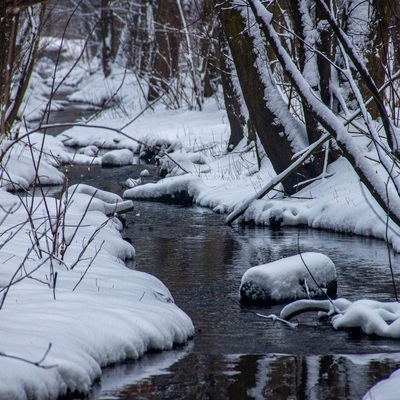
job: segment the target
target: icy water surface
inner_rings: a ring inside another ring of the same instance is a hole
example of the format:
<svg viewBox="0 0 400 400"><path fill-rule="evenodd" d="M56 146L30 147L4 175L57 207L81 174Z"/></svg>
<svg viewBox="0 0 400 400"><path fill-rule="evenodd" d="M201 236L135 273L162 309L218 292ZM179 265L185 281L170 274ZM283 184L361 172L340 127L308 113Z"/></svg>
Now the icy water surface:
<svg viewBox="0 0 400 400"><path fill-rule="evenodd" d="M171 291L177 304L191 317L196 328L195 337L188 345L171 351L146 355L140 360L105 369L104 374L93 390L90 399L333 399L359 399L374 384L400 366L400 341L362 337L334 330L327 324L319 321L314 313L305 314L298 319L300 326L296 329L258 317L254 312L279 314L282 305L266 308L241 308L237 302L241 276L249 267L295 254L298 250L322 252L331 258L337 267L338 277L338 295L353 300L366 297L381 300L393 300L386 245L383 241L316 230L287 228L276 231L260 227L225 226L225 217L199 207L135 201L135 210L127 216L127 225L123 235L131 239L137 251L136 263L130 267L151 273L161 279ZM103 189L122 192L120 183L130 177L137 178L141 169L150 168L154 180L155 168L138 165L118 169L102 169L94 166L89 173L85 168L74 169L70 174L70 182L83 181ZM398 265L399 257L394 257L394 264Z"/></svg>

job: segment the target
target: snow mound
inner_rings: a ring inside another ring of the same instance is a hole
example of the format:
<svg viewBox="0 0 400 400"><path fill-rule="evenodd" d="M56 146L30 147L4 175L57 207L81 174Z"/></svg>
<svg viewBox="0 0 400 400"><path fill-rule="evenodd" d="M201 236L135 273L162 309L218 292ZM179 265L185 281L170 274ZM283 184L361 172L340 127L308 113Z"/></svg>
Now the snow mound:
<svg viewBox="0 0 400 400"><path fill-rule="evenodd" d="M156 183L151 183L134 187L125 191L123 195L124 198L145 199L173 200L180 201L184 200L192 202L194 198L197 198L199 194L205 186L202 179L194 177L191 175L186 175L174 177L166 178Z"/></svg>
<svg viewBox="0 0 400 400"><path fill-rule="evenodd" d="M142 180L141 178L135 179L131 178L128 178L124 183L126 188L133 188L142 184Z"/></svg>
<svg viewBox="0 0 400 400"><path fill-rule="evenodd" d="M352 302L344 299L318 301L316 300L302 300L296 301L284 307L281 312L280 317L285 319L289 319L303 312L310 311L324 311L328 316L332 316L331 321L332 326L336 329L361 329L365 334L400 339L400 303L396 302L383 302L367 299L363 299Z"/></svg>
<svg viewBox="0 0 400 400"><path fill-rule="evenodd" d="M363 332L369 335L374 334L383 337L388 337L400 339L400 304L396 302L381 302L373 300L363 299L354 302L340 314L336 315L332 318L332 324L335 329L342 329L361 328Z"/></svg>
<svg viewBox="0 0 400 400"><path fill-rule="evenodd" d="M320 253L315 253L309 252L282 259L266 264L261 265L248 269L242 277L240 289L240 296L241 302L269 303L284 302L301 298L312 298L325 296L326 292L329 296L335 295L337 286L335 265L328 257Z"/></svg>
<svg viewBox="0 0 400 400"><path fill-rule="evenodd" d="M131 165L133 162L133 154L131 150L125 149L121 149L119 150L113 150L106 153L102 156L102 166L105 167L115 167L120 166Z"/></svg>
<svg viewBox="0 0 400 400"><path fill-rule="evenodd" d="M388 378L381 381L376 384L364 395L363 400L377 400L375 399L384 400L399 400L400 374L400 370L396 370Z"/></svg>
<svg viewBox="0 0 400 400"><path fill-rule="evenodd" d="M102 210L105 204L114 207L122 198L84 185L70 188L70 193L60 201L52 198L32 199L32 219L27 219L25 207L18 207L18 197L0 189L0 236L2 273L0 279L0 290L2 294L0 342L0 399L53 399L74 392L87 393L95 380L100 378L102 367L128 359L136 359L148 350L170 350L175 343L184 343L195 333L192 321L174 302L172 295L161 281L148 274L126 268L122 260L134 257L136 251L120 234L123 225L114 217L107 217ZM39 241L33 244L30 238L34 231Z"/></svg>
<svg viewBox="0 0 400 400"><path fill-rule="evenodd" d="M93 145L89 145L80 149L78 149L78 154L87 155L85 156L92 157L97 157L100 151L98 147Z"/></svg>

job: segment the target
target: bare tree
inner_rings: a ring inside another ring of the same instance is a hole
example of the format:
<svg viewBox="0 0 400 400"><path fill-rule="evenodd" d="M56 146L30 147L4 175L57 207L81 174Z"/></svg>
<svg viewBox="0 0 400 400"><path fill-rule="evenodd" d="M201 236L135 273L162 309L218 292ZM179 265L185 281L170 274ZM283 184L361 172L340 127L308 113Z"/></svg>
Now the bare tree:
<svg viewBox="0 0 400 400"><path fill-rule="evenodd" d="M275 170L278 174L285 170L292 162L293 156L308 145L307 134L304 123L293 116L278 86L272 70L266 44L259 32L253 16L247 13L246 7L238 6L227 3L219 8L219 19L227 37L240 85L248 110L251 121L260 140ZM296 190L296 185L300 182L318 176L322 168L310 159L304 166L300 167L297 174L290 175L282 182L286 192L292 195Z"/></svg>
<svg viewBox="0 0 400 400"><path fill-rule="evenodd" d="M43 25L45 6L37 3L44 3L37 1L19 1L15 2L7 1L3 1L0 10L0 118L1 122L0 127L0 135L10 134L10 129L16 118L30 79L38 49L40 36ZM37 4L34 8L31 6Z"/></svg>
<svg viewBox="0 0 400 400"><path fill-rule="evenodd" d="M150 84L148 96L149 101L156 100L164 91L169 92L170 80L177 75L179 68L179 53L180 39L178 33L182 26L178 4L176 1L158 0L154 15L154 24L155 30L154 35L155 41L154 60L150 76Z"/></svg>

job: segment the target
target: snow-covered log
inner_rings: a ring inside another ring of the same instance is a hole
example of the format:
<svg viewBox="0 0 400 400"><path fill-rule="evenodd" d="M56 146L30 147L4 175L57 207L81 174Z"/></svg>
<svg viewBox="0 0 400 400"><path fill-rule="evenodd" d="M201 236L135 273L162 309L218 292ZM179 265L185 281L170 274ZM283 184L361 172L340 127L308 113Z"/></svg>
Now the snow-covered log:
<svg viewBox="0 0 400 400"><path fill-rule="evenodd" d="M302 300L296 301L284 307L279 316L285 320L289 320L295 316L308 311L324 311L328 316L332 316L331 323L334 329L355 330L360 330L368 335L376 335L382 337L387 337L400 339L400 304L397 302L384 302L368 299L363 299L352 302L342 298L334 300L322 300L324 301Z"/></svg>
<svg viewBox="0 0 400 400"><path fill-rule="evenodd" d="M253 267L246 271L241 280L240 293L240 300L244 303L279 303L304 298L319 298L327 296L335 296L337 287L335 265L328 257L320 253L309 252L285 258L266 264Z"/></svg>
<svg viewBox="0 0 400 400"><path fill-rule="evenodd" d="M306 312L313 312L311 311L324 312L328 317L342 312L352 303L346 299L341 298L333 300L332 299L326 300L298 300L291 303L287 305L282 309L279 317L288 321L296 316Z"/></svg>

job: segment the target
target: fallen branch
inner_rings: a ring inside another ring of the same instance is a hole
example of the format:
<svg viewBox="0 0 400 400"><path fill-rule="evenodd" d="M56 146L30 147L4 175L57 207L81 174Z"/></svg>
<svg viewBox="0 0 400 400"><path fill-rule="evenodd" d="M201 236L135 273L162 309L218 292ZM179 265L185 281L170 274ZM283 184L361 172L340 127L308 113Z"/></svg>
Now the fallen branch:
<svg viewBox="0 0 400 400"><path fill-rule="evenodd" d="M331 138L331 133L327 133L320 138L320 139L309 146L307 151L303 153L301 157L299 158L292 164L282 172L271 180L268 184L253 196L246 200L226 218L226 223L229 225L233 223L236 219L243 215L249 206L253 201L261 198L268 194L272 189L281 182L289 175L299 168L310 156L313 153L324 143Z"/></svg>
<svg viewBox="0 0 400 400"><path fill-rule="evenodd" d="M298 327L298 323L292 323L285 319L283 319L275 315L276 314L265 315L258 313L254 313L258 316L263 318L270 319L275 322L276 321L282 322L283 323L294 329Z"/></svg>
<svg viewBox="0 0 400 400"><path fill-rule="evenodd" d="M280 313L280 317L285 320L288 321L300 314L308 312L324 312L328 313L332 307L331 303L327 300L299 300L285 306Z"/></svg>
<svg viewBox="0 0 400 400"><path fill-rule="evenodd" d="M288 321L296 316L306 312L316 311L319 312L323 312L330 316L341 314L352 304L349 300L342 298L334 300L310 300L308 299L298 300L286 305L281 311L280 318Z"/></svg>
<svg viewBox="0 0 400 400"><path fill-rule="evenodd" d="M267 319L270 319L275 322L276 321L282 322L283 323L291 327L292 328L297 328L299 324L297 323L293 323L289 322L289 321L277 316L274 314L267 315L261 314L249 309L245 308L245 311L249 312L259 317ZM230 298L229 300L243 308L243 305L239 302Z"/></svg>

